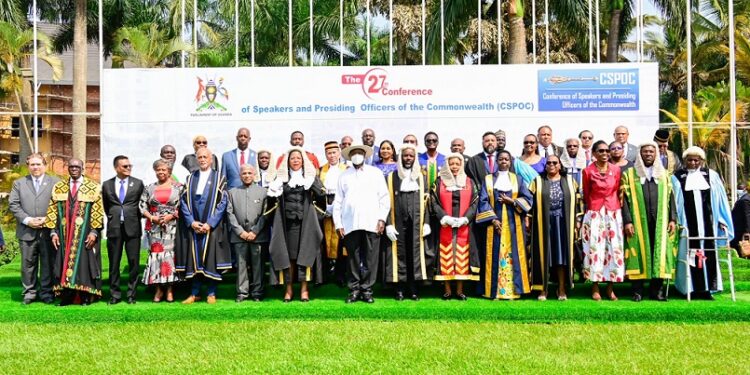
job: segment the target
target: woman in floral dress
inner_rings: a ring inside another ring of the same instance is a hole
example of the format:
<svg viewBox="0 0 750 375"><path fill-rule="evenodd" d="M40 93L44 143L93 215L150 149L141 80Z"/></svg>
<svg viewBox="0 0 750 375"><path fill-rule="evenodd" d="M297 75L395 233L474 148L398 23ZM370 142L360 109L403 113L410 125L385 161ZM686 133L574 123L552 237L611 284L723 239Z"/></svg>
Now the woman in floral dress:
<svg viewBox="0 0 750 375"><path fill-rule="evenodd" d="M149 246L149 255L142 281L147 285L153 285L155 289L154 302L160 302L166 293L167 302L174 302L172 284L177 281L174 262L174 250L181 185L171 179L172 169L171 163L161 158L152 164L158 181L151 184L145 188L141 198L140 207L142 214L146 219L145 230L147 234Z"/></svg>
<svg viewBox="0 0 750 375"><path fill-rule="evenodd" d="M586 211L581 232L583 245L584 258L583 271L584 277L593 282L592 293L592 298L597 301L601 300L598 282L608 282L606 296L611 300L618 300L612 289L614 282L622 282L624 278L623 227L620 202L618 196L621 174L620 167L609 162L609 148L605 141L597 141L592 148L596 161L583 170L582 182Z"/></svg>

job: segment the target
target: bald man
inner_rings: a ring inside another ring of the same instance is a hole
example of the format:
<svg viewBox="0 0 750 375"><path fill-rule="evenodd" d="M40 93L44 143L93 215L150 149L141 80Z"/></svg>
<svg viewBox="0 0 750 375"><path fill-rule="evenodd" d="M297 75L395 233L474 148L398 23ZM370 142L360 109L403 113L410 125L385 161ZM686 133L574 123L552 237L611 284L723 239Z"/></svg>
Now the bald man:
<svg viewBox="0 0 750 375"><path fill-rule="evenodd" d="M226 152L222 155L221 174L226 180L228 189L242 186L242 182L240 178L240 167L243 165L256 165L256 152L248 147L251 137L249 129L243 127L239 129L236 135L237 148Z"/></svg>

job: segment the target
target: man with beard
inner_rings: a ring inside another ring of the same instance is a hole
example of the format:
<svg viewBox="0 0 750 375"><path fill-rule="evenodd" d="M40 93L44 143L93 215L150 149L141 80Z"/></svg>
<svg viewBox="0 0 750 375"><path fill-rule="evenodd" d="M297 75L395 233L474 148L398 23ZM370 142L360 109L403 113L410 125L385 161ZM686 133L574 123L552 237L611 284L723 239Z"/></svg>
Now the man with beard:
<svg viewBox="0 0 750 375"><path fill-rule="evenodd" d="M496 152L504 150L505 144L505 133L501 129L496 132L485 132L482 137L483 151L473 156L466 167L466 172L476 186L480 186L487 174L491 174L497 171L496 158ZM523 179L524 183L528 185L538 174L533 168L524 162L517 158L511 158L510 171L516 174Z"/></svg>
<svg viewBox="0 0 750 375"><path fill-rule="evenodd" d="M704 151L696 146L691 146L683 153L684 167L673 174L680 185L679 191L684 202L685 222L680 224L687 227L690 237L727 237L731 241L734 236L734 230L730 207L723 182L716 171L703 166L706 156ZM724 290L716 251L705 251L728 246L728 242L724 240L690 240L686 247L680 246L679 259L687 259L690 267L692 286L686 282L685 267L677 267L677 274L675 285L679 291L685 294L690 293L691 298L713 300L712 293ZM678 195L677 202L681 201Z"/></svg>
<svg viewBox="0 0 750 375"><path fill-rule="evenodd" d="M672 188L671 177L660 163L656 163L657 144L650 142L642 144L634 167L623 172L620 189L623 199L622 213L625 237L625 250L628 255L625 260L626 275L632 283L633 301L640 302L643 297L644 281L649 278L649 299L666 301L663 288L663 279L671 279L675 266L675 255L679 240L675 232L677 217Z"/></svg>
<svg viewBox="0 0 750 375"><path fill-rule="evenodd" d="M376 282L380 244L380 238L385 226L385 220L390 210L390 199L385 182L379 169L365 164L365 160L373 151L366 145L355 145L344 150L344 157L351 160L353 167L346 170L339 176L333 206L333 221L337 232L349 253L347 259L347 283L350 293L346 300L347 303L353 303L359 300L373 304L372 286Z"/></svg>
<svg viewBox="0 0 750 375"><path fill-rule="evenodd" d="M399 151L400 156L397 171L391 172L387 178L387 184L391 199L390 212L387 222L386 233L391 242L391 246L386 246L385 269L385 278L387 283L395 284L396 290L395 299L399 301L403 300L405 290L412 300L419 300L417 282L427 280L431 278L427 271L433 263L434 256L425 238L430 235L431 229L428 223L428 212L427 201L429 192L426 179L420 171L416 161L416 146L404 144Z"/></svg>

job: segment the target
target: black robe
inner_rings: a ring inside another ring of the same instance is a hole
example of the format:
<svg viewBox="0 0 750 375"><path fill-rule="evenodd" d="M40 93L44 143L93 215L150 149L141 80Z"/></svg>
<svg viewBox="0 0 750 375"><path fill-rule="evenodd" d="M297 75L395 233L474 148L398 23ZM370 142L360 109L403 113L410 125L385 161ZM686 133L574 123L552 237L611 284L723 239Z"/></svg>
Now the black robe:
<svg viewBox="0 0 750 375"><path fill-rule="evenodd" d="M429 192L426 177L421 176L421 182L420 191L406 193L399 191L402 182L397 170L388 175L387 183L391 199L391 211L387 219L387 225L393 225L399 233L397 241L386 241L386 252L384 268L385 274L385 281L388 283L407 282L412 275L414 281L422 281L431 279L434 272L435 253L428 239L423 237L423 223L429 223ZM439 228L431 228L432 232Z"/></svg>
<svg viewBox="0 0 750 375"><path fill-rule="evenodd" d="M700 169L701 173L704 177L709 185L709 189L699 191L698 194L701 194L703 217L698 218L696 214L696 209L694 197L695 191L685 191L685 186L688 173L687 169L681 169L675 172L675 177L680 181L683 197L685 214L687 221L688 233L693 237L698 236L698 225L699 221L703 223L704 233L705 238L714 236L711 188L718 188L723 189L723 186L717 187L711 185L709 170L705 167ZM715 251L706 251L704 254L706 259L702 263L702 267L691 267L690 269L694 292L706 292L718 289L717 254ZM712 240L704 240L702 245L700 240L693 240L688 243L688 249L715 249L715 242ZM705 275L703 268L705 266Z"/></svg>
<svg viewBox="0 0 750 375"><path fill-rule="evenodd" d="M531 254L532 290L547 292L550 279L551 250L550 211L550 180L540 175L532 183L529 188L533 198L531 214ZM568 262L566 276L566 283L568 288L573 288L573 276L574 258L577 234L576 223L580 221L583 212L582 201L577 184L570 175L560 179L563 195L563 214L564 230L567 235L568 243L562 245L568 256Z"/></svg>
<svg viewBox="0 0 750 375"><path fill-rule="evenodd" d="M320 247L323 236L319 223L319 214L324 213L315 205L317 201L325 198L320 180L316 177L314 182L310 189L304 192L302 204L302 217L300 246L298 250L296 262L297 266L310 269L315 283L322 283L322 267ZM277 200L277 205L275 209L269 249L272 270L271 275L271 283L277 285L281 283L279 272L290 269L291 263L286 237L286 226L285 199L281 195ZM283 190L288 192L288 185L284 182Z"/></svg>

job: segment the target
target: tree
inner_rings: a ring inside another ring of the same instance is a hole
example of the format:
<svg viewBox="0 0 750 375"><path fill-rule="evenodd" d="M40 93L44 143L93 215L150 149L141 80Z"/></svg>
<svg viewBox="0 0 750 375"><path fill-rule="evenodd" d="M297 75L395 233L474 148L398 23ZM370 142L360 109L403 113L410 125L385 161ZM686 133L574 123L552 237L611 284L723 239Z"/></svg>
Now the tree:
<svg viewBox="0 0 750 375"><path fill-rule="evenodd" d="M153 23L146 23L136 27L124 27L118 30L115 34L115 41L113 59L113 67L122 67L125 61L130 62L136 66L142 68L151 68L163 66L168 59L177 57L176 53L183 51L192 51L191 46L184 42L178 37L169 37L169 30L160 30L157 24ZM173 60L172 64L176 65Z"/></svg>
<svg viewBox="0 0 750 375"><path fill-rule="evenodd" d="M13 93L20 113L28 110L26 98L22 98L22 93L24 86L29 84L22 75L23 64L33 58L33 48L35 41L33 31L27 28L19 29L16 25L0 21L0 87L3 91ZM48 37L42 33L37 33L37 55L40 60L51 66L53 73L53 80L59 80L62 76L63 68L61 60L52 53L51 44ZM19 135L21 152L19 156L23 161L33 148L27 117L22 115L20 119L20 130Z"/></svg>
<svg viewBox="0 0 750 375"><path fill-rule="evenodd" d="M726 104L723 98L708 93L695 99L692 108L694 126L693 131L693 144L705 150L707 166L716 170L726 179L729 175L729 165L728 142L730 135L730 112L724 109ZM678 126L684 145L689 133L687 109L688 101L680 97L677 112L673 113L663 109L659 110ZM746 111L746 104L740 101L736 102L736 114L738 119L744 118Z"/></svg>

